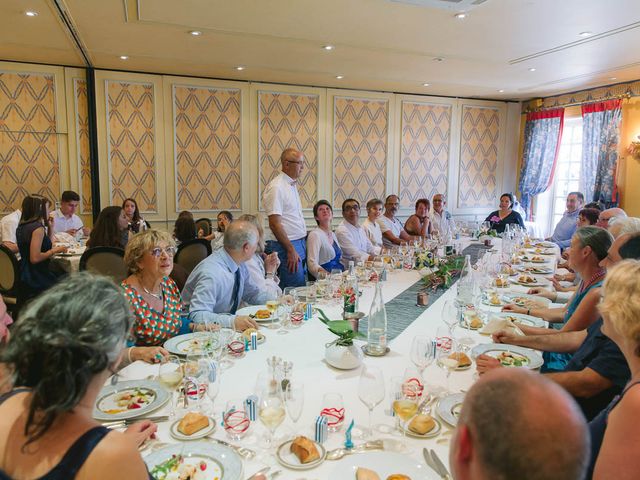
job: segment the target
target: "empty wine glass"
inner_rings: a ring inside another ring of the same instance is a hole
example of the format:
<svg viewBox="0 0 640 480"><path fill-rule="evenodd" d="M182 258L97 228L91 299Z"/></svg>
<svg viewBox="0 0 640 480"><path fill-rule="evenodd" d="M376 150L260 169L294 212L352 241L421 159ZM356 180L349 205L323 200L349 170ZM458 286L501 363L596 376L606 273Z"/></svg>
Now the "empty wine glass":
<svg viewBox="0 0 640 480"><path fill-rule="evenodd" d="M250 420L246 412L244 400L239 398L235 398L226 402L225 409L223 415L223 425L227 434L231 439L236 441L243 437L249 428L250 426Z"/></svg>
<svg viewBox="0 0 640 480"><path fill-rule="evenodd" d="M451 299L444 302L442 310L443 321L449 328L450 333L453 338L453 336L455 327L457 326L459 319L459 307L454 299Z"/></svg>
<svg viewBox="0 0 640 480"><path fill-rule="evenodd" d="M214 403L216 398L220 391L221 372L218 365L215 361L211 360L209 362L207 374L207 387L206 392L209 399L211 403L211 411L212 417L214 412Z"/></svg>
<svg viewBox="0 0 640 480"><path fill-rule="evenodd" d="M286 409L295 427L302 413L304 405L304 386L302 382L290 380L285 389L285 401Z"/></svg>
<svg viewBox="0 0 640 480"><path fill-rule="evenodd" d="M418 369L421 378L423 377L423 373L426 368L433 363L435 356L435 341L433 338L419 335L413 338L410 355L412 361Z"/></svg>
<svg viewBox="0 0 640 480"><path fill-rule="evenodd" d="M372 422L372 412L374 408L384 400L385 392L383 373L380 368L363 366L360 377L358 387L358 396L368 409L369 413L368 432L367 436L371 437L373 433Z"/></svg>

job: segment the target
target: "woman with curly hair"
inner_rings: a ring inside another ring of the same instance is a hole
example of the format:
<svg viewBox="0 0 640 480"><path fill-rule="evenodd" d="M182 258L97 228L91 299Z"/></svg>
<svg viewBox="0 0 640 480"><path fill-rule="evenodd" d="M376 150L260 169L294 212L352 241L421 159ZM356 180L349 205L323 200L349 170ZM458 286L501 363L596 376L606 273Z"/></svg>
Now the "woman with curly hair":
<svg viewBox="0 0 640 480"><path fill-rule="evenodd" d="M90 248L105 246L125 249L128 239L128 227L129 223L123 209L118 206L110 206L103 209L100 213L93 229L87 242L87 247Z"/></svg>

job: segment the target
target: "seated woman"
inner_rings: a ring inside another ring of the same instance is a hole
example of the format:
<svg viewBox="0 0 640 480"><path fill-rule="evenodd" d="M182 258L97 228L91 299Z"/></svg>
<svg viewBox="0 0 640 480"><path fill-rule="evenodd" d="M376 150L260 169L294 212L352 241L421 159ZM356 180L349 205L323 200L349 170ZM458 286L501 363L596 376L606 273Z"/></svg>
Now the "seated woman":
<svg viewBox="0 0 640 480"><path fill-rule="evenodd" d="M124 249L128 241L128 228L129 222L122 208L118 206L110 206L104 208L100 213L88 240L87 241L87 248L104 247L114 247Z"/></svg>
<svg viewBox="0 0 640 480"><path fill-rule="evenodd" d="M122 208L127 218L129 224L128 227L129 231L136 234L147 229L147 222L141 216L138 207L137 202L132 198L126 198L123 203Z"/></svg>
<svg viewBox="0 0 640 480"><path fill-rule="evenodd" d="M313 206L313 215L319 227L309 232L307 239L307 265L310 276L317 278L319 271L330 272L334 269L345 270L340 261L342 253L336 237L331 228L331 223L333 216L332 208L329 202L325 200L320 200Z"/></svg>
<svg viewBox="0 0 640 480"><path fill-rule="evenodd" d="M378 223L378 220L382 214L384 202L379 199L373 199L368 201L366 205L367 213L367 219L363 222L362 226L364 229L367 236L373 245L381 249L383 246L383 239L381 229Z"/></svg>
<svg viewBox="0 0 640 480"><path fill-rule="evenodd" d="M489 214L485 220L486 222L490 222L492 231L493 229L498 233L503 233L507 224L518 225L523 228L525 228L524 222L520 214L512 210L514 200L512 194L508 193L503 193L500 198L500 209Z"/></svg>
<svg viewBox="0 0 640 480"><path fill-rule="evenodd" d="M135 318L132 329L133 341L127 353L127 359L133 361L137 359L153 362L160 361L167 353L160 345L170 338L179 334L182 326L181 316L182 302L180 293L175 283L169 276L173 268L173 258L176 251L175 244L168 233L155 230L148 230L133 237L126 248L124 260L131 274L121 283ZM153 349L138 347L158 347Z"/></svg>
<svg viewBox="0 0 640 480"><path fill-rule="evenodd" d="M407 220L404 227L408 234L414 236L425 237L431 233L431 224L429 216L430 204L429 200L425 198L417 200L415 204L415 214L411 215Z"/></svg>
<svg viewBox="0 0 640 480"><path fill-rule="evenodd" d="M179 245L184 242L198 238L195 221L192 213L188 211L181 211L174 224L173 236L177 245Z"/></svg>
<svg viewBox="0 0 640 480"><path fill-rule="evenodd" d="M267 256L264 252L265 245L264 230L256 215L245 214L238 218L240 220L247 221L254 225L259 232L258 246L253 257L245 262L250 275L255 284L259 286L260 290L271 292L273 297L277 298L282 292L279 286L279 280L276 273L280 263L277 253L273 252Z"/></svg>
<svg viewBox="0 0 640 480"><path fill-rule="evenodd" d="M18 291L19 304L23 304L27 300L35 296L55 284L59 279L59 275L51 270L50 260L53 255L67 251L67 247L61 246L53 247L52 240L54 235L53 230L53 219L50 215L49 202L46 198L38 195L29 195L22 201L22 212L20 221L16 231L17 244L20 252L20 273L21 287Z"/></svg>
<svg viewBox="0 0 640 480"><path fill-rule="evenodd" d="M640 467L640 458L637 454L637 446L640 442L640 418L637 413L640 409L640 335L640 262L635 260L625 260L610 270L602 288L603 296L599 309L603 319L602 332L615 342L626 359L631 372L631 379L621 394L613 400L611 404L589 423L592 451L590 470L594 480L623 479L637 478Z"/></svg>
<svg viewBox="0 0 640 480"><path fill-rule="evenodd" d="M575 294L564 307L556 308L536 308L530 309L509 304L502 309L506 311L536 316L550 322L551 329L535 327L520 326L524 334L550 334L557 330L566 331L576 331L583 330L596 321L599 315L596 308L600 300L599 288L604 280L605 271L599 264L606 257L613 240L610 234L605 230L598 227L589 226L578 229L572 237L569 261L571 267L582 279ZM545 360L544 371L557 370L563 370L570 358L570 354L553 353L545 352L543 356Z"/></svg>
<svg viewBox="0 0 640 480"><path fill-rule="evenodd" d="M133 319L120 289L107 279L83 272L72 275L34 300L22 311L19 322L13 327L11 340L0 352L0 360L12 373L12 390L0 398L0 478L28 479L43 478L52 479L105 480L114 478L114 465L117 465L118 478L145 480L150 478L137 448L158 429L152 422L145 420L131 426L123 433L104 427L91 416L100 391L122 357L125 340Z"/></svg>

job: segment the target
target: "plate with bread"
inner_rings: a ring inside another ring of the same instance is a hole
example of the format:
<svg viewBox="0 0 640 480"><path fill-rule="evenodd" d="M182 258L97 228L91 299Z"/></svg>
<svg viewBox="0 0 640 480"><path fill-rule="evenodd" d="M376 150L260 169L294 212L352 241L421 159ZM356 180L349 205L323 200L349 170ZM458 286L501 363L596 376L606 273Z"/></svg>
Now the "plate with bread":
<svg viewBox="0 0 640 480"><path fill-rule="evenodd" d="M283 443L277 448L276 455L278 461L285 467L295 470L305 470L314 468L322 463L325 459L326 451L322 445L304 436L299 436L291 440L287 441Z"/></svg>
<svg viewBox="0 0 640 480"><path fill-rule="evenodd" d="M334 469L326 478L345 480L414 480L438 477L430 476L431 472L427 470L426 466L413 458L393 452L385 451L372 451L356 455L349 455L338 461Z"/></svg>
<svg viewBox="0 0 640 480"><path fill-rule="evenodd" d="M472 364L472 360L468 355L463 352L454 352L449 355L449 358L454 359L458 361L458 365L455 369L455 371L463 371L471 368Z"/></svg>
<svg viewBox="0 0 640 480"><path fill-rule="evenodd" d="M528 274L547 275L553 273L553 271L551 268L539 266L528 266L524 267L520 267L519 270L524 273Z"/></svg>
<svg viewBox="0 0 640 480"><path fill-rule="evenodd" d="M270 322L274 319L271 313L267 308L266 305L252 305L237 310L236 315L250 316L254 320L259 323L264 322Z"/></svg>
<svg viewBox="0 0 640 480"><path fill-rule="evenodd" d="M492 306L499 307L503 306L507 304L501 296L501 295L494 291L495 292L487 292L483 298L482 303Z"/></svg>
<svg viewBox="0 0 640 480"><path fill-rule="evenodd" d="M203 438L214 432L216 427L214 419L196 412L187 412L183 418L173 423L170 427L170 435L177 440L183 441L188 440L195 440Z"/></svg>
<svg viewBox="0 0 640 480"><path fill-rule="evenodd" d="M404 424L401 423L400 429L405 432L407 436L424 439L432 438L438 435L442 428L442 424L435 418L428 414L418 414L411 419L406 428L404 428Z"/></svg>
<svg viewBox="0 0 640 480"><path fill-rule="evenodd" d="M523 273L510 280L512 283L525 286L538 286L543 284L547 284L547 282L543 282L538 279L530 274Z"/></svg>
<svg viewBox="0 0 640 480"><path fill-rule="evenodd" d="M241 334L243 342L245 340L249 342L251 342L251 334L254 332L258 333L257 334L257 343L260 344L265 343L266 339L265 335L258 330L254 328L249 328L245 330Z"/></svg>

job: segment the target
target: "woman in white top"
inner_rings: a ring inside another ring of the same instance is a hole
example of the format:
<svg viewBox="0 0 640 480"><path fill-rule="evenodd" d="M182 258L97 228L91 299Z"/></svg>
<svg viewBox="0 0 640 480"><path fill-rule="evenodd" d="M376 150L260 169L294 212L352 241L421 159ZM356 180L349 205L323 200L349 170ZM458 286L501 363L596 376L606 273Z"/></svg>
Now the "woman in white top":
<svg viewBox="0 0 640 480"><path fill-rule="evenodd" d="M261 291L268 291L275 297L279 296L282 292L278 284L279 280L276 274L277 269L281 263L276 252L267 255L263 253L265 245L264 231L262 226L255 215L244 214L238 219L249 222L257 228L259 235L258 245L256 252L252 258L245 262L245 264L254 283L259 286Z"/></svg>
<svg viewBox="0 0 640 480"><path fill-rule="evenodd" d="M383 245L382 234L380 227L377 221L382 214L383 208L383 202L379 199L373 199L368 201L366 206L368 218L364 221L362 225L369 239L375 247L382 248Z"/></svg>
<svg viewBox="0 0 640 480"><path fill-rule="evenodd" d="M129 223L128 230L134 234L141 232L147 229L147 224L143 217L141 217L137 203L134 198L126 198L123 203L122 208L126 216Z"/></svg>
<svg viewBox="0 0 640 480"><path fill-rule="evenodd" d="M307 264L309 275L316 279L320 271L330 272L334 269L339 269L341 272L344 268L340 261L342 252L335 235L331 229L331 224L333 216L333 211L329 202L325 200L319 200L313 207L314 218L319 226L309 233L307 239Z"/></svg>

